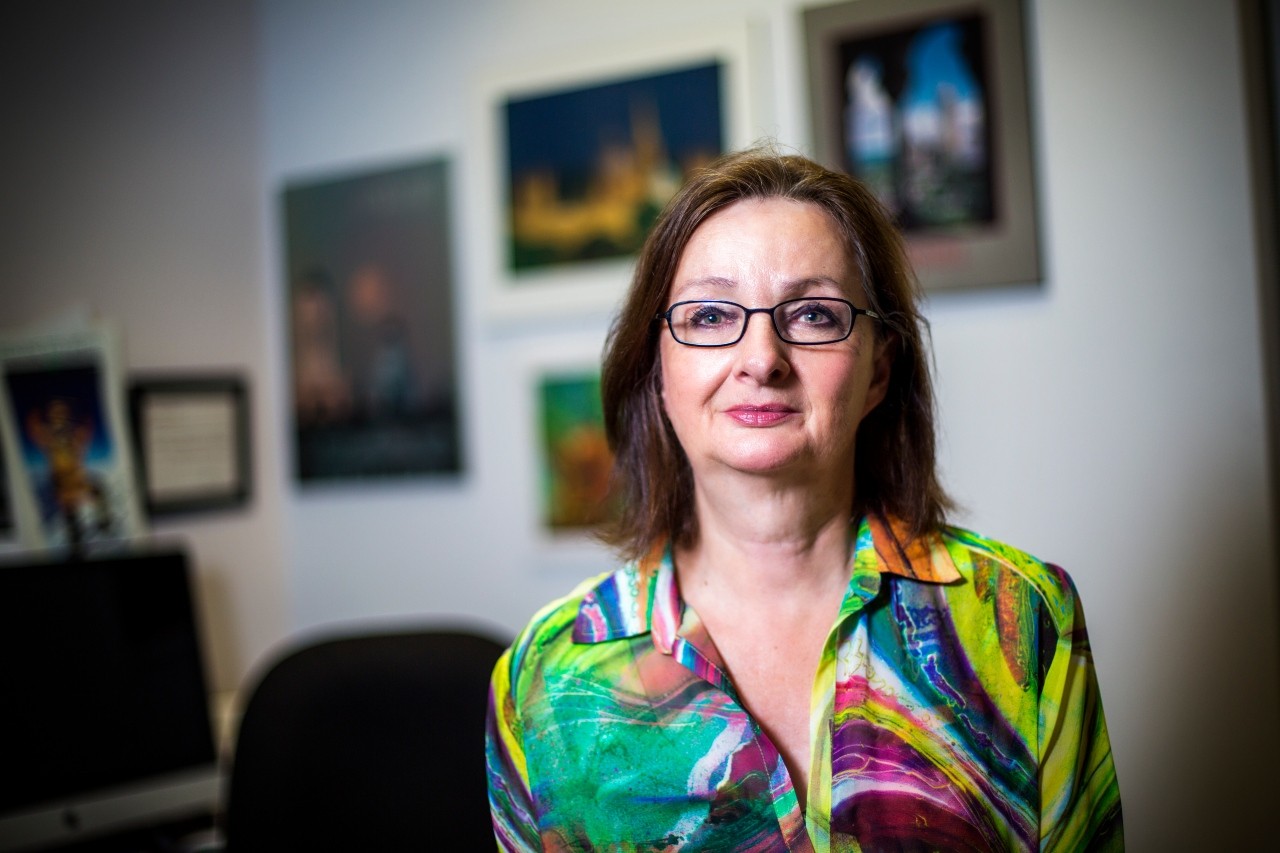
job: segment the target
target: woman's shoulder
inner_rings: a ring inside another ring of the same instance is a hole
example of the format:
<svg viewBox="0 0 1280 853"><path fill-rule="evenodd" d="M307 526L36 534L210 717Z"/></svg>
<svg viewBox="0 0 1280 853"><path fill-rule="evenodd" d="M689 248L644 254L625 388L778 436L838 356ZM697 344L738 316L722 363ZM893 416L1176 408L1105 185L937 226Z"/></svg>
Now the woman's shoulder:
<svg viewBox="0 0 1280 853"><path fill-rule="evenodd" d="M560 642L572 642L572 636L583 601L597 589L619 573L620 569L590 577L581 582L568 593L548 603L539 609L519 633L499 664L511 667L512 671L519 671L532 661L543 657Z"/></svg>
<svg viewBox="0 0 1280 853"><path fill-rule="evenodd" d="M1079 608L1076 588L1068 572L1061 567L1004 542L961 527L947 526L940 531L941 541L966 584L980 594L1015 588L1040 599L1060 632L1069 632L1076 620Z"/></svg>

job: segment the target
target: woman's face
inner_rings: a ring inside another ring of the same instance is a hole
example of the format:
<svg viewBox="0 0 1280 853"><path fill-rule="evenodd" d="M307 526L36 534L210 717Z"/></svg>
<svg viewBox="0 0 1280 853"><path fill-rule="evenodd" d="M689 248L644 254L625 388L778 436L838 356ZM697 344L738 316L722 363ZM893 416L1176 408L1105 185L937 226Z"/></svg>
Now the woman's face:
<svg viewBox="0 0 1280 853"><path fill-rule="evenodd" d="M889 376L889 357L869 318L858 316L847 340L813 346L790 345L779 339L767 314L751 314L743 338L732 347L702 348L680 344L664 329L659 346L665 411L700 483L728 471L792 476L817 488L828 482L852 484L855 433L859 422L884 398ZM712 215L697 228L680 258L665 307L686 300L729 300L749 308L769 308L786 300L804 297L839 297L865 309L867 305L855 268L829 215L817 205L783 199L742 200Z"/></svg>

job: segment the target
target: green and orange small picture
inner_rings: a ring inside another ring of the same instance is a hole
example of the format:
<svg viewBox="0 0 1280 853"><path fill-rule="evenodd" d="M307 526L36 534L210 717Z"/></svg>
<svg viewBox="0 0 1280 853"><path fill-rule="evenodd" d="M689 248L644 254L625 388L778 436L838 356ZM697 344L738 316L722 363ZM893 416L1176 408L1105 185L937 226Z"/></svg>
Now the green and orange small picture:
<svg viewBox="0 0 1280 853"><path fill-rule="evenodd" d="M555 531L591 528L607 520L615 508L609 490L613 459L605 437L598 375L577 373L543 375L538 385L542 469L541 473L542 517L545 525Z"/></svg>

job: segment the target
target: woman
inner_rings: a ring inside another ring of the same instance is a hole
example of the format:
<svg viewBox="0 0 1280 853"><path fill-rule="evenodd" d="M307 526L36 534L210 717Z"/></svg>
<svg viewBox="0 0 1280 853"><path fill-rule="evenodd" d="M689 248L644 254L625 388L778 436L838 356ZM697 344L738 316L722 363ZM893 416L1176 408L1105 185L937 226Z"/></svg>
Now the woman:
<svg viewBox="0 0 1280 853"><path fill-rule="evenodd" d="M640 256L629 297L609 337L602 377L605 414L624 509L610 536L628 562L541 611L495 668L488 742L491 807L502 850L945 851L1122 849L1119 795L1080 606L1066 573L1012 548L943 523L948 501L936 478L931 390L915 292L899 238L872 196L856 182L802 158L752 150L725 158L693 178L660 217Z"/></svg>

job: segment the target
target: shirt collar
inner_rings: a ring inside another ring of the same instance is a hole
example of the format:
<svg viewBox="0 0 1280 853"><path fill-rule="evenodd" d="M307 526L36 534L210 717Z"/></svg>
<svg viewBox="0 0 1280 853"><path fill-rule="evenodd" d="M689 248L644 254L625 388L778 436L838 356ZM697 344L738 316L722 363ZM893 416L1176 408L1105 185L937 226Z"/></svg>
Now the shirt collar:
<svg viewBox="0 0 1280 853"><path fill-rule="evenodd" d="M665 641L665 652L669 652L684 609L675 580L675 574L669 547L663 546L644 559L627 564L604 579L582 599L575 622L573 637L575 643L591 643L636 636L653 631Z"/></svg>
<svg viewBox="0 0 1280 853"><path fill-rule="evenodd" d="M578 609L573 636L574 642L588 644L652 633L656 648L670 655L684 618L685 604L680 596L669 546L662 546L644 559L624 565L587 593ZM850 586L841 609L841 617L856 610L878 593L884 573L928 583L951 583L961 577L939 533L912 539L904 522L869 515L860 521L856 535Z"/></svg>
<svg viewBox="0 0 1280 853"><path fill-rule="evenodd" d="M950 583L959 580L961 576L939 532L912 539L908 526L899 519L877 516L863 517L859 527L854 557L855 570L863 561L880 573L887 573L929 583Z"/></svg>

